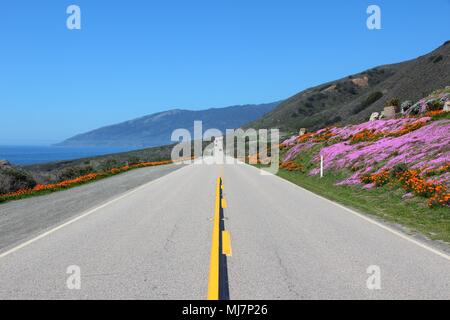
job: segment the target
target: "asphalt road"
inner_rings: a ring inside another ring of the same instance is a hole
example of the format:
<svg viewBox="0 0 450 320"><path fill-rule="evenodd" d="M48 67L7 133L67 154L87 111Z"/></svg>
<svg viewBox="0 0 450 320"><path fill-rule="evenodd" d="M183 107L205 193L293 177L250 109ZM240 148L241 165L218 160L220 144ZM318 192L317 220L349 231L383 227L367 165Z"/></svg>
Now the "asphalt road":
<svg viewBox="0 0 450 320"><path fill-rule="evenodd" d="M45 196L30 198L19 201L10 202L5 204L0 204L0 252L39 234L56 225L63 222L84 211L104 203L124 193L176 170L180 168L180 165L167 165L138 169L90 184L86 184L70 190L50 194Z"/></svg>
<svg viewBox="0 0 450 320"><path fill-rule="evenodd" d="M76 220L68 220L60 227L9 251L0 252L0 299L205 299L207 296L217 176L223 176L223 196L228 204L223 210L225 228L231 235L232 256L227 257L228 288L230 299L450 299L450 257L430 247L313 194L275 176L260 174L259 170L244 164L224 165L193 164L182 168L89 210L77 213ZM67 288L68 266L79 266L81 273L81 290ZM371 290L367 286L369 266L378 266L380 271L380 289Z"/></svg>

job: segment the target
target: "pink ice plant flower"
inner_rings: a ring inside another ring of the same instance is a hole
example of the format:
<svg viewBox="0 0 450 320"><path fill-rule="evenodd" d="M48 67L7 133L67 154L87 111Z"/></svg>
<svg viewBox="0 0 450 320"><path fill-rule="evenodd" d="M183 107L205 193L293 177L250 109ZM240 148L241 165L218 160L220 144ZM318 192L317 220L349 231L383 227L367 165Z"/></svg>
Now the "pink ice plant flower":
<svg viewBox="0 0 450 320"><path fill-rule="evenodd" d="M352 144L347 140L352 136L364 130L373 130L375 134L396 132L400 130L407 124L418 122L426 123L430 121L429 116L418 119L412 118L406 118L390 120L381 120L339 128L330 128L330 132L336 136L331 139L339 138L339 142L323 148L313 160L319 163L320 155L324 156L324 170L338 170L358 168L351 176L337 184L346 185L360 184L361 176L374 170L373 165L378 168L377 172L390 169L399 164L405 164L411 168L425 171L438 168L450 162L450 120L444 120L431 122L417 130L398 137L386 137L377 141L363 142ZM284 161L289 161L293 159L301 152L313 146L312 142L295 144L287 153ZM446 173L434 178L448 185L450 184L450 175ZM309 175L316 175L320 172L319 167L309 171ZM288 143L294 143L295 139Z"/></svg>

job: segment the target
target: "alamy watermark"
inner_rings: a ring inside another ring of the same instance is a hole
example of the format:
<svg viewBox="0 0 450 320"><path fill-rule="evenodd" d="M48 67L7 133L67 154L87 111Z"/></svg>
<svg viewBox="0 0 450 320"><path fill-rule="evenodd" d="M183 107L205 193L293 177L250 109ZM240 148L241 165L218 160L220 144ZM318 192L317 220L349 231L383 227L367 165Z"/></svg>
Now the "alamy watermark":
<svg viewBox="0 0 450 320"><path fill-rule="evenodd" d="M81 269L79 266L75 265L70 265L72 266L67 267L66 273L69 274L69 275L66 281L67 288L70 290L80 290L81 288Z"/></svg>
<svg viewBox="0 0 450 320"><path fill-rule="evenodd" d="M66 12L69 16L68 16L66 21L66 25L69 30L80 30L81 28L81 10L79 6L77 5L71 5L67 7Z"/></svg>
<svg viewBox="0 0 450 320"><path fill-rule="evenodd" d="M379 30L382 28L381 25L381 10L380 6L376 5L370 5L367 9L367 13L369 16L367 19L366 24L368 29L371 30Z"/></svg>
<svg viewBox="0 0 450 320"><path fill-rule="evenodd" d="M259 164L264 166L263 174L276 174L279 169L279 153L280 135L278 129L245 129L227 129L225 133L218 129L209 129L203 132L203 125L202 121L195 121L193 129L193 137L190 130L186 129L177 129L172 133L171 140L179 143L172 149L171 159L175 162L191 163L195 158L195 163L212 164L233 164L241 162L245 162L254 165Z"/></svg>
<svg viewBox="0 0 450 320"><path fill-rule="evenodd" d="M67 7L66 12L69 16L68 16L66 21L66 25L69 30L81 30L81 9L78 5L72 4ZM366 22L367 28L370 30L379 30L382 28L381 23L381 10L380 6L376 5L368 5L366 12L369 16Z"/></svg>
<svg viewBox="0 0 450 320"><path fill-rule="evenodd" d="M381 290L381 268L376 265L372 265L368 267L366 271L369 276L366 282L366 285L369 290Z"/></svg>

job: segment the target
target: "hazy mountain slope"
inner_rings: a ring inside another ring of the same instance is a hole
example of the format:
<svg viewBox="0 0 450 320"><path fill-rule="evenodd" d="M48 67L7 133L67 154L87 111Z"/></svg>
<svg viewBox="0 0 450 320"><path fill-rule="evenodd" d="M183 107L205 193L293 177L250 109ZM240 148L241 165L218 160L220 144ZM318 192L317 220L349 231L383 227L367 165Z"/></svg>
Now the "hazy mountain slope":
<svg viewBox="0 0 450 320"><path fill-rule="evenodd" d="M179 109L158 113L132 120L98 129L72 137L58 145L69 146L129 146L148 147L169 144L172 132L176 129L181 128L185 128L193 132L193 127L194 121L199 120L203 121L203 129L215 128L220 129L223 133L227 129L238 128L244 124L259 118L276 107L280 102L266 104L235 106L223 108L218 108L199 111L179 110Z"/></svg>
<svg viewBox="0 0 450 320"><path fill-rule="evenodd" d="M371 113L382 110L386 100L396 97L402 100L418 100L436 89L450 85L450 41L434 51L416 59L396 64L381 66L345 78L308 89L286 100L275 109L261 118L244 126L246 127L261 128L278 128L288 131L294 131L304 127L311 129L316 129L336 124L357 123L368 119Z"/></svg>

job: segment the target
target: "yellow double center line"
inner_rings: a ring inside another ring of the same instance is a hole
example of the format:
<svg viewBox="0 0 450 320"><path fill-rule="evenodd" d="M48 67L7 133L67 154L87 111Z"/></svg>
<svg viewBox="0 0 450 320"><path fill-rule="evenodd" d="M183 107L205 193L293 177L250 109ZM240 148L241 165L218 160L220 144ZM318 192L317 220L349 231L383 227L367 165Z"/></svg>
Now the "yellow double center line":
<svg viewBox="0 0 450 320"><path fill-rule="evenodd" d="M231 248L231 244L229 232L221 229L221 225L223 229L223 223L221 223L223 210L227 205L225 200L222 195L223 185L221 177L218 177L216 183L215 204L214 215L212 239L210 262L210 266L208 286L208 300L219 300L220 296L220 287L221 277L220 273L221 265L221 255L231 256L232 253ZM222 247L222 252L219 251Z"/></svg>

